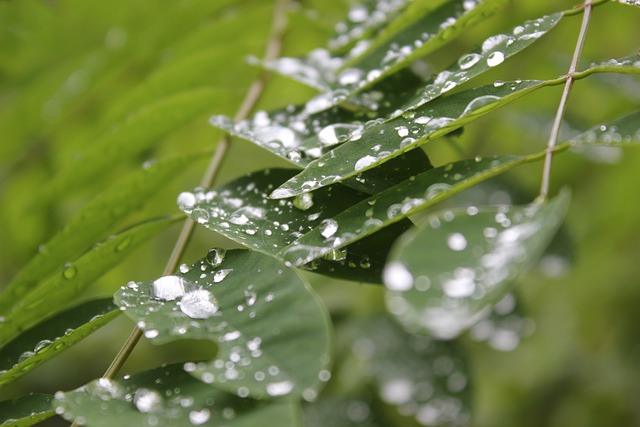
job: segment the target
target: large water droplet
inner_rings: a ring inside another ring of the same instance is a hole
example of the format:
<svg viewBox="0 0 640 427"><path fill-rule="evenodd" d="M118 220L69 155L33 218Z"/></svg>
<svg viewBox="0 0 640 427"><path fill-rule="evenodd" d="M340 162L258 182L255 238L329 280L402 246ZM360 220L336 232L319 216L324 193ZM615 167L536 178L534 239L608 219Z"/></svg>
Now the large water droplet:
<svg viewBox="0 0 640 427"><path fill-rule="evenodd" d="M163 404L163 400L161 395L156 391L145 388L141 388L136 391L133 400L134 404L138 410L143 413L149 413L156 412L162 409Z"/></svg>
<svg viewBox="0 0 640 427"><path fill-rule="evenodd" d="M338 228L338 224L335 220L331 219L327 219L323 220L320 226L320 232L323 237L328 238L332 236L337 232Z"/></svg>
<svg viewBox="0 0 640 427"><path fill-rule="evenodd" d="M502 63L503 62L505 58L503 53L499 51L498 51L491 53L487 58L487 64L489 67L493 67L498 65Z"/></svg>
<svg viewBox="0 0 640 427"><path fill-rule="evenodd" d="M294 384L290 381L281 381L268 384L266 388L267 393L271 396L280 396L285 395L291 392L294 388Z"/></svg>
<svg viewBox="0 0 640 427"><path fill-rule="evenodd" d="M68 263L64 266L62 274L65 279L71 279L75 277L77 273L77 268L72 263Z"/></svg>
<svg viewBox="0 0 640 427"><path fill-rule="evenodd" d="M172 275L173 276L164 276L154 281L152 285L152 294L154 298L156 298L167 301L171 301L177 299L185 294L185 286L187 282L184 278Z"/></svg>
<svg viewBox="0 0 640 427"><path fill-rule="evenodd" d="M196 204L196 198L194 194L190 192L183 192L179 194L177 199L177 203L180 210L191 210Z"/></svg>
<svg viewBox="0 0 640 427"><path fill-rule="evenodd" d="M219 266L224 260L227 251L223 248L213 248L209 250L206 259L207 263L214 267Z"/></svg>
<svg viewBox="0 0 640 427"><path fill-rule="evenodd" d="M180 302L180 308L183 313L192 318L197 319L205 319L215 315L218 310L218 303L212 293L204 289L199 289L185 293Z"/></svg>
<svg viewBox="0 0 640 427"><path fill-rule="evenodd" d="M412 288L414 280L410 271L401 262L393 261L386 266L383 272L383 280L387 288L394 291L406 291Z"/></svg>
<svg viewBox="0 0 640 427"><path fill-rule="evenodd" d="M218 283L222 281L232 272L233 272L233 269L222 269L214 273L213 279L214 283Z"/></svg>

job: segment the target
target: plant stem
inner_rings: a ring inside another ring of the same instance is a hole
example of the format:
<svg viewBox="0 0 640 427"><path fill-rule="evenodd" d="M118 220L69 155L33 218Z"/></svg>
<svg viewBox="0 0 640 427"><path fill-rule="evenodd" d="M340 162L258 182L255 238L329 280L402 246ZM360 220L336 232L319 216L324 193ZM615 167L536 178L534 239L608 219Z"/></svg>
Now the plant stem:
<svg viewBox="0 0 640 427"><path fill-rule="evenodd" d="M575 79L575 75L585 42L591 16L593 6L591 0L587 0L584 5L584 13L580 31L569 70L560 102L556 114L551 130L547 145L542 177L540 192L538 200L543 201L547 199L549 190L551 169L554 149L556 147L568 97L571 91Z"/></svg>
<svg viewBox="0 0 640 427"><path fill-rule="evenodd" d="M267 44L264 57L265 61L276 59L279 55L282 47L282 41L287 25L286 14L289 7L288 0L280 0L275 7L271 35ZM238 121L245 119L250 113L258 102L263 93L267 82L270 76L269 72L262 72L260 76L253 82L235 116L233 120ZM187 217L178 238L162 275L169 275L175 271L192 235L195 225L194 221ZM200 183L200 187L210 187L214 182L230 145L230 137L226 134L219 142ZM131 334L103 376L102 378L113 379L121 368L135 347L142 335L142 330L136 327Z"/></svg>

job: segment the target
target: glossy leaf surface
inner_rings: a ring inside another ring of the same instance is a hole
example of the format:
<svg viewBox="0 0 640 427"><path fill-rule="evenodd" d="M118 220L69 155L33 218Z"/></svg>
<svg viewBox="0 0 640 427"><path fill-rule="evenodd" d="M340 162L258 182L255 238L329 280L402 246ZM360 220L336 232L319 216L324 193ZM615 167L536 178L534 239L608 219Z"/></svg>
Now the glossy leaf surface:
<svg viewBox="0 0 640 427"><path fill-rule="evenodd" d="M154 282L130 283L115 294L116 303L145 331L145 336L157 344L188 338L206 340L216 343L219 350L216 360L208 362L186 363L185 369L201 380L244 397L303 397L312 401L324 381L328 380L332 342L328 314L307 283L293 271L271 257L253 251L212 249L208 256L190 266L183 265L177 275L161 277Z"/></svg>
<svg viewBox="0 0 640 427"><path fill-rule="evenodd" d="M96 380L74 391L63 393L57 393L55 401L56 411L69 421L75 420L82 425L93 427L130 426L163 426L182 427L205 426L250 427L258 425L276 425L288 427L295 427L299 425L298 416L295 404L283 402L260 402L249 399L243 399L221 391L190 376L179 365L171 365L135 375L120 381Z"/></svg>
<svg viewBox="0 0 640 427"><path fill-rule="evenodd" d="M464 210L448 210L429 216L424 223L424 227L407 233L398 241L385 268L384 278L387 289L387 307L408 329L428 332L441 339L451 339L487 315L492 306L508 293L516 277L539 258L555 234L562 221L569 203L569 192L564 192L548 203L536 203L528 206L479 208L471 206Z"/></svg>
<svg viewBox="0 0 640 427"><path fill-rule="evenodd" d="M341 185L332 186L315 193L304 195L296 199L283 201L269 199L268 195L271 190L294 174L294 170L272 169L253 173L210 191L202 190L191 193L182 193L178 199L178 206L193 219L199 223L229 238L250 248L279 258L283 258L283 250L297 239L317 226L331 227L333 217L358 201L365 199L367 195ZM397 234L408 228L409 224L405 222L388 231L377 239L378 244L369 246L366 242L354 250L337 253L308 267L315 271L327 273L335 272L343 278L351 270L360 274L363 281L379 282L381 269L392 241Z"/></svg>
<svg viewBox="0 0 640 427"><path fill-rule="evenodd" d="M450 96L437 99L416 109L372 127L363 132L361 140L351 143L343 144L312 163L304 170L271 193L270 197L278 199L292 197L342 180L372 168L417 146L444 135L522 96L551 83L541 81L520 81L516 82L499 82L461 92Z"/></svg>
<svg viewBox="0 0 640 427"><path fill-rule="evenodd" d="M113 303L111 298L85 302L77 306L44 321L23 333L0 350L0 386L10 383L50 359L71 347L115 318L121 313Z"/></svg>
<svg viewBox="0 0 640 427"><path fill-rule="evenodd" d="M327 236L326 228L321 225L314 228L288 246L284 251L284 259L294 265L303 265L314 259L350 244L376 232L419 211L427 208L470 187L533 159L522 157L503 157L480 158L452 163L414 176L335 215L332 219L336 229L331 235Z"/></svg>
<svg viewBox="0 0 640 427"><path fill-rule="evenodd" d="M586 132L576 136L568 141L569 146L578 148L583 146L587 147L592 145L618 147L634 146L640 144L640 111L638 111L612 121L597 126Z"/></svg>

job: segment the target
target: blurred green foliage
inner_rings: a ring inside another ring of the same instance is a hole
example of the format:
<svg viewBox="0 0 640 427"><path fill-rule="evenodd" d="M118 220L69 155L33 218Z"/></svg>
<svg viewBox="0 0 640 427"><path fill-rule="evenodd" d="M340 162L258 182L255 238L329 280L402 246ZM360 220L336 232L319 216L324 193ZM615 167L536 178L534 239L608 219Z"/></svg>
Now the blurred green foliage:
<svg viewBox="0 0 640 427"><path fill-rule="evenodd" d="M153 1L7 0L0 2L0 242L0 282L5 283L94 196L139 167L145 161L214 147L220 133L206 123L211 114L233 115L246 89L259 71L246 63L246 55L260 55L269 32L272 3L262 0L200 2L195 0ZM473 369L474 413L472 425L480 427L516 426L640 426L640 263L640 203L636 202L640 151L611 149L558 155L552 178L553 192L568 184L574 193L565 231L571 242L573 263L540 270L525 277L518 286L527 316L535 321L535 333L512 352L499 352L469 338L462 339ZM151 136L150 143L113 160L108 167L75 183L72 190L54 198L45 193L56 176L79 166L85 153L155 103L188 92L207 89L205 104L169 132ZM529 96L470 126L451 143L468 155L530 153L544 148L561 89L549 89ZM1 394L2 399L31 392L49 392L77 387L102 373L133 325L123 317L62 356L43 365ZM640 104L640 80L633 76L604 74L577 82L569 102L564 131L567 136L623 114ZM566 72L580 24L580 16L565 19L551 33L527 51L481 77L484 82L522 78L552 79ZM640 9L612 3L596 8L584 55L584 64L637 53L637 26ZM291 57L322 45L348 6L342 0L302 0L291 13L284 54ZM178 230L173 227L136 251L135 255L97 281L81 298L110 295L129 280L148 280L160 274ZM428 60L440 68L487 37L530 18L572 7L574 2L541 1L513 3ZM382 312L382 289L309 276L334 316L339 338L344 320ZM99 239L146 218L176 213L175 195L198 184L204 166L200 161L188 167L139 211L120 221ZM243 141L234 142L219 179L223 182L259 168L282 165L282 161ZM138 347L125 370L133 372L184 359L184 343L154 347L144 343ZM309 89L280 77L273 78L258 108L268 109L306 100L312 93ZM538 163L512 171L506 178L528 202L536 194L541 172ZM214 245L235 246L218 236L199 230L184 261L193 262ZM447 144L434 144L425 148L435 166L457 158L458 152ZM349 378L337 378L327 391L339 394L348 388ZM187 347L194 358L203 350L195 343Z"/></svg>

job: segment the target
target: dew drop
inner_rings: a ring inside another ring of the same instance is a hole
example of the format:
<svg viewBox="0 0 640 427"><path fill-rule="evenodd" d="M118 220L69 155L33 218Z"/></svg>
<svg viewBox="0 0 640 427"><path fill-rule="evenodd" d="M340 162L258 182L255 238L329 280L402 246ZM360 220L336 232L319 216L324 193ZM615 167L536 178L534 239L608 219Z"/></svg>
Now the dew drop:
<svg viewBox="0 0 640 427"><path fill-rule="evenodd" d="M454 233L449 235L447 239L447 243L449 248L455 251L460 251L464 250L467 246L467 241L465 237L460 233Z"/></svg>
<svg viewBox="0 0 640 427"><path fill-rule="evenodd" d="M64 267L62 273L63 277L66 279L72 279L76 276L77 272L77 268L71 263L66 263Z"/></svg>
<svg viewBox="0 0 640 427"><path fill-rule="evenodd" d="M218 310L218 303L212 293L204 289L196 289L198 290L191 291L185 294L180 301L180 308L183 313L192 318L197 319L205 319L214 315Z"/></svg>
<svg viewBox="0 0 640 427"><path fill-rule="evenodd" d="M294 384L290 381L280 381L278 382L274 382L267 385L266 388L267 393L271 396L280 396L285 395L289 393L293 390Z"/></svg>
<svg viewBox="0 0 640 427"><path fill-rule="evenodd" d="M303 211L310 209L313 205L314 204L313 199L313 197L311 193L304 193L294 198L293 203L294 206L299 209Z"/></svg>
<svg viewBox="0 0 640 427"><path fill-rule="evenodd" d="M145 388L141 388L135 391L133 400L134 404L138 410L143 413L150 413L157 412L162 409L163 404L163 400L161 395L156 391Z"/></svg>
<svg viewBox="0 0 640 427"><path fill-rule="evenodd" d="M209 409L205 408L201 409L203 410L197 411L191 411L189 414L189 420L191 424L196 425L201 425L207 422L210 418L211 413L210 413Z"/></svg>
<svg viewBox="0 0 640 427"><path fill-rule="evenodd" d="M219 266L224 260L227 251L223 248L213 248L209 250L209 251L206 257L206 262L210 265L214 267Z"/></svg>
<svg viewBox="0 0 640 427"><path fill-rule="evenodd" d="M172 301L184 295L185 291L186 280L178 276L173 275L161 277L152 283L152 294L154 298L160 299L166 301Z"/></svg>
<svg viewBox="0 0 640 427"><path fill-rule="evenodd" d="M401 262L393 261L387 264L383 272L383 280L387 288L394 291L407 291L411 289L414 281L413 276L409 270Z"/></svg>
<svg viewBox="0 0 640 427"><path fill-rule="evenodd" d="M194 194L190 192L183 192L179 194L177 199L177 203L180 210L191 210L196 204L196 198Z"/></svg>
<svg viewBox="0 0 640 427"><path fill-rule="evenodd" d="M493 67L498 65L502 63L503 62L505 58L503 53L499 51L498 51L491 53L487 58L487 64L489 67Z"/></svg>
<svg viewBox="0 0 640 427"><path fill-rule="evenodd" d="M323 220L320 226L320 233L323 237L328 238L332 236L337 232L338 228L338 224L335 220L331 219L327 219Z"/></svg>
<svg viewBox="0 0 640 427"><path fill-rule="evenodd" d="M355 163L354 170L357 171L361 170L373 164L377 159L377 158L373 156L368 155L361 158Z"/></svg>
<svg viewBox="0 0 640 427"><path fill-rule="evenodd" d="M213 279L214 283L218 283L222 281L232 272L233 272L233 269L223 269L219 270L214 274Z"/></svg>

